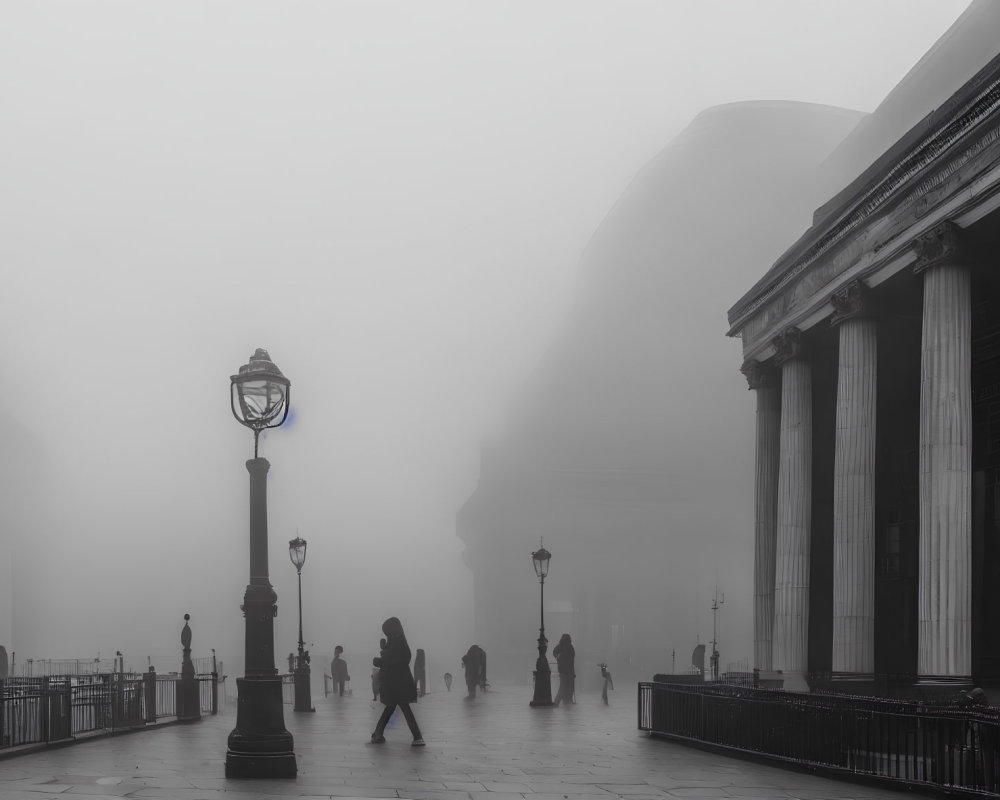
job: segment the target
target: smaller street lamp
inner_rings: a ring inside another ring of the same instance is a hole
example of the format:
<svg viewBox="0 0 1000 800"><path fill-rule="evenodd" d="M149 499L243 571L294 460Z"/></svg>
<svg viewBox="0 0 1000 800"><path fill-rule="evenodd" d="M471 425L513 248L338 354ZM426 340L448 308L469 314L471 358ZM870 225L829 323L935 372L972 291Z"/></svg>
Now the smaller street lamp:
<svg viewBox="0 0 1000 800"><path fill-rule="evenodd" d="M298 652L294 673L295 677L295 711L316 711L311 702L311 686L310 653L304 649L302 615L301 571L306 559L307 541L298 536L294 539L289 541L289 558L297 570L298 580L299 625Z"/></svg>
<svg viewBox="0 0 1000 800"><path fill-rule="evenodd" d="M544 630L544 581L548 573L551 553L540 545L540 549L532 553L532 559L535 572L540 581L540 632L538 640L538 656L534 674L535 678L534 693L530 706L535 707L552 706L551 687L551 672L546 655L547 647L547 641Z"/></svg>

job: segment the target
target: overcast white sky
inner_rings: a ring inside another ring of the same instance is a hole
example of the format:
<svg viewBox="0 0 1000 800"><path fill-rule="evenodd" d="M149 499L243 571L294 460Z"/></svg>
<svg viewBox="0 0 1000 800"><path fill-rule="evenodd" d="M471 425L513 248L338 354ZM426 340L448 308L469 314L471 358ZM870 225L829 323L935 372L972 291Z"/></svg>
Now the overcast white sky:
<svg viewBox="0 0 1000 800"><path fill-rule="evenodd" d="M405 604L446 645L445 630L465 643L471 627L471 584L454 531L454 515L477 482L479 441L500 424L506 403L542 352L573 298L573 269L591 234L633 175L703 108L733 100L794 99L870 111L966 7L966 0L599 2L42 2L22 0L0 6L0 327L5 413L34 432L51 463L49 486L36 498L46 531L37 542L51 589L35 606L36 657L141 649L188 610L195 616L195 647L241 648L238 606L246 579L246 460L252 437L229 416L228 375L264 345L292 381L295 419L262 446L271 463L271 573L283 603L278 653L294 640L293 580L283 545L297 531L311 543L306 569L307 636L322 652L356 624L377 642L379 621ZM719 336L725 333L724 312L746 287L736 286L719 300ZM26 529L8 513L2 535ZM65 598L89 598L86 613Z"/></svg>

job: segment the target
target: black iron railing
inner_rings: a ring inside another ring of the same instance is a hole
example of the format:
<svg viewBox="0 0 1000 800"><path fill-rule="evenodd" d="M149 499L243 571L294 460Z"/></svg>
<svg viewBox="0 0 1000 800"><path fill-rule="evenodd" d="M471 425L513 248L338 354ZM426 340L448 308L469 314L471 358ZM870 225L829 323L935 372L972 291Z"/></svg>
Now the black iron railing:
<svg viewBox="0 0 1000 800"><path fill-rule="evenodd" d="M690 686L660 683L639 683L638 728L672 738L710 744L728 750L898 783L913 784L972 794L1000 794L1000 708L923 703L841 695L787 693L783 691L719 685Z"/></svg>
<svg viewBox="0 0 1000 800"><path fill-rule="evenodd" d="M82 734L136 728L163 718L176 716L176 676L149 674L116 673L52 676L37 678L18 677L0 681L0 749L63 740ZM215 714L218 710L217 677L212 675L199 675L198 679L202 713Z"/></svg>

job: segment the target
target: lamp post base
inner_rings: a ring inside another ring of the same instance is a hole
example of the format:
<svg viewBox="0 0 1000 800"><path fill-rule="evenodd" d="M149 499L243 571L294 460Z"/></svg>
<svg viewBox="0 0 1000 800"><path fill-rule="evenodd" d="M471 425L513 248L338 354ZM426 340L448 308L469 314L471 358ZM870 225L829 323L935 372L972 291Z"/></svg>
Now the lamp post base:
<svg viewBox="0 0 1000 800"><path fill-rule="evenodd" d="M184 722L197 721L201 719L200 706L200 690L199 683L192 678L183 678L175 682L175 690L176 714L178 722Z"/></svg>
<svg viewBox="0 0 1000 800"><path fill-rule="evenodd" d="M296 778L297 768L294 754L258 754L254 755L234 753L230 751L227 755L225 771L225 778L249 779L268 778Z"/></svg>
<svg viewBox="0 0 1000 800"><path fill-rule="evenodd" d="M295 778L297 772L293 736L284 728L281 679L277 676L273 678L251 679L237 679L238 697L237 722L228 739L225 772L226 778Z"/></svg>
<svg viewBox="0 0 1000 800"><path fill-rule="evenodd" d="M536 663L536 669L534 673L534 695L532 700L529 705L532 707L547 707L553 705L551 690L551 671L547 660L544 655L540 655Z"/></svg>

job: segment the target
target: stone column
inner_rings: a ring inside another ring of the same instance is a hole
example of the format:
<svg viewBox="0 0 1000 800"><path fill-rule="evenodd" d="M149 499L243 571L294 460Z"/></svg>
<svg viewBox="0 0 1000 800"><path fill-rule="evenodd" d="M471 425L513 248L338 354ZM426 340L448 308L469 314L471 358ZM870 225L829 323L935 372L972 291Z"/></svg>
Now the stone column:
<svg viewBox="0 0 1000 800"><path fill-rule="evenodd" d="M775 611L773 669L782 671L786 691L809 691L805 678L808 667L809 580L810 552L812 457L812 385L811 364L802 351L798 329L791 328L775 339L776 360L782 367L775 581Z"/></svg>
<svg viewBox="0 0 1000 800"><path fill-rule="evenodd" d="M780 415L780 375L775 369L754 360L749 362L742 368L750 389L756 392L755 528L754 551L754 665L758 670L769 671L773 669L773 645L775 574L775 549L776 545Z"/></svg>
<svg viewBox="0 0 1000 800"><path fill-rule="evenodd" d="M920 500L918 672L923 682L969 680L971 670L971 274L960 248L961 228L946 222L913 242L918 256L915 271L924 275L921 367L919 479Z"/></svg>
<svg viewBox="0 0 1000 800"><path fill-rule="evenodd" d="M865 315L871 311L863 284L855 282L831 299L836 310L831 323L839 325L839 352L834 479L834 551L832 671L871 676L874 671L874 470L875 466L877 361L875 320Z"/></svg>

